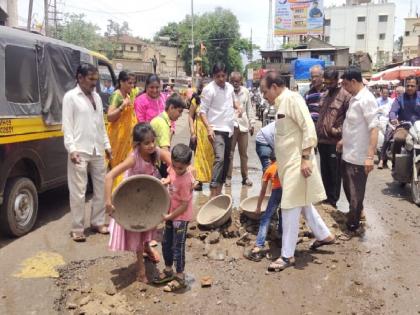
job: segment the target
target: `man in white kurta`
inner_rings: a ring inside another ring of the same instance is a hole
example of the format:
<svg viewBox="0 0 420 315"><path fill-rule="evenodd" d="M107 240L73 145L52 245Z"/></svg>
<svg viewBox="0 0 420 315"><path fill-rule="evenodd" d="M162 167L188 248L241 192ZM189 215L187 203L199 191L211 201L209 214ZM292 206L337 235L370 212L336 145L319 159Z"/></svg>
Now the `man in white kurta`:
<svg viewBox="0 0 420 315"><path fill-rule="evenodd" d="M316 240L310 247L314 249L323 245L332 244L335 239L312 204L327 199L313 152L317 144L316 130L305 102L300 95L287 89L283 80L277 72L269 72L261 83L261 88L265 97L271 104L275 103L278 107L276 119L275 148L279 176L283 189L283 195L281 201L283 228L281 257L269 266L269 270L278 271L282 270L294 263L294 254L298 238L300 213L303 213L304 217L315 236Z"/></svg>

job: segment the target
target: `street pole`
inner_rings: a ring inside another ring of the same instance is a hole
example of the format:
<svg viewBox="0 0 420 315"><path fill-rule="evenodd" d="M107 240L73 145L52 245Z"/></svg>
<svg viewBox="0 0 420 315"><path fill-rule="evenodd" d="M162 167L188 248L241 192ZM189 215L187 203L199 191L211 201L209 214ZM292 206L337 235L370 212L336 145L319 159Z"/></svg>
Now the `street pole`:
<svg viewBox="0 0 420 315"><path fill-rule="evenodd" d="M27 26L27 31L30 31L31 29L32 16L33 4L33 0L30 0L29 3L28 13Z"/></svg>
<svg viewBox="0 0 420 315"><path fill-rule="evenodd" d="M177 35L176 50L176 66L175 79L177 79L178 73L178 61L179 45L179 38Z"/></svg>
<svg viewBox="0 0 420 315"><path fill-rule="evenodd" d="M194 19L193 14L194 16L193 5L193 0L191 0L191 24L192 22L191 27L191 76L192 80L191 84L193 88L194 85Z"/></svg>
<svg viewBox="0 0 420 315"><path fill-rule="evenodd" d="M45 36L48 36L48 11L49 7L48 0L44 0L44 24Z"/></svg>

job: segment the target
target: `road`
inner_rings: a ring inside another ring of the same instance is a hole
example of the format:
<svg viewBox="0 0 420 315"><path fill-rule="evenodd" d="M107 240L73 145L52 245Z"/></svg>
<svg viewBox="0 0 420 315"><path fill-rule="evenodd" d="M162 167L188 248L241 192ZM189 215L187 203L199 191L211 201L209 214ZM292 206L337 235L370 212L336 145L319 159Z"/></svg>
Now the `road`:
<svg viewBox="0 0 420 315"><path fill-rule="evenodd" d="M188 289L180 294L164 294L160 288L134 282L135 271L134 258L130 253L115 254L107 250L107 236L90 235L86 243L74 243L69 237L70 218L67 191L65 187L43 194L40 198L39 219L34 231L18 239L0 238L0 272L2 283L0 290L0 314L79 314L82 309L87 314L160 314L165 311L174 314L213 314L220 311L229 314L250 314L258 312L268 314L420 314L420 208L412 204L409 198L409 187L403 188L392 182L389 170L376 170L369 177L365 205L367 220L364 235L314 252L308 250L311 240L304 236L298 246L296 266L279 273L265 273L269 260L255 263L242 258L243 248L236 245L237 238L223 238L215 245L207 245L198 238L198 230L191 230L192 237L187 240L187 269ZM255 153L254 139L252 137L249 148L250 162L250 176L255 184L252 188L243 188L240 183L239 160L235 154L233 187L225 193L232 193L235 208L244 197L257 194L259 189L259 162ZM320 212L335 234L340 234L344 217L341 212L318 206ZM176 142L188 142L186 114L177 123ZM195 195L195 212L207 200L209 192L206 185L204 191ZM200 278L206 275L212 276L213 284L211 288L200 288ZM269 248L273 256L278 255L279 250L274 240ZM343 194L339 206L339 210L346 211L347 205ZM234 211L234 223L239 223L239 213ZM221 253L223 260L215 260L216 256Z"/></svg>

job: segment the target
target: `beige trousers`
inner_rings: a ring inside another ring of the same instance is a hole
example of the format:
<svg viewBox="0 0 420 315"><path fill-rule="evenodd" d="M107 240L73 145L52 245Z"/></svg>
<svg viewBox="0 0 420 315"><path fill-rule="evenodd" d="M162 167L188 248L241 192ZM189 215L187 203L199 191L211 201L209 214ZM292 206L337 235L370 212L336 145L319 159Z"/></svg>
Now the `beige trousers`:
<svg viewBox="0 0 420 315"><path fill-rule="evenodd" d="M83 153L79 153L81 161L80 164L76 164L72 163L69 155L68 160L68 184L70 199L70 205L72 217L72 231L79 232L84 230L85 226L85 196L88 179L88 173L90 174L92 181L93 187L92 210L90 218L90 225L95 226L104 225L105 220L104 183L106 172L104 157L95 154L91 155Z"/></svg>
<svg viewBox="0 0 420 315"><path fill-rule="evenodd" d="M248 176L248 157L247 153L248 145L248 132L240 132L239 128L235 126L234 131L232 138L232 143L230 157L230 162L228 171L227 178L231 179L233 171L233 160L237 143L238 145L238 149L240 157L240 162L242 179L245 180Z"/></svg>

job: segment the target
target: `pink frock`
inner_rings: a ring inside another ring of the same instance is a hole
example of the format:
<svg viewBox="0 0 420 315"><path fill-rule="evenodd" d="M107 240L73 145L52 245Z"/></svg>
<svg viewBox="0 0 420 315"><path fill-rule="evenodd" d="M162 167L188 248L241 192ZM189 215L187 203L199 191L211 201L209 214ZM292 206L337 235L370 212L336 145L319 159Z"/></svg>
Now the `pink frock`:
<svg viewBox="0 0 420 315"><path fill-rule="evenodd" d="M109 248L113 251L135 251L133 252L143 251L144 247L144 243L151 241L153 238L155 233L155 229L150 230L143 232L137 232L127 231L112 218L111 218L109 226L110 234ZM131 153L135 160L135 165L127 171L126 177L143 174L158 177L160 177L158 170L153 164L144 160L137 151L139 150L135 150ZM159 160L159 149L157 149L157 155Z"/></svg>

